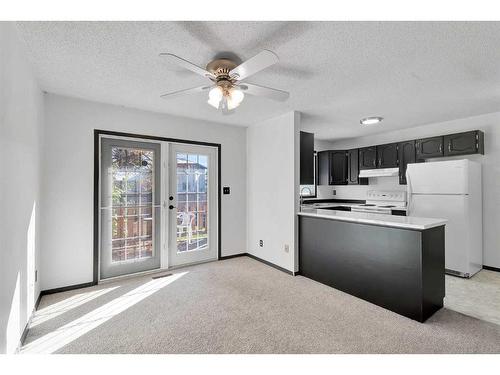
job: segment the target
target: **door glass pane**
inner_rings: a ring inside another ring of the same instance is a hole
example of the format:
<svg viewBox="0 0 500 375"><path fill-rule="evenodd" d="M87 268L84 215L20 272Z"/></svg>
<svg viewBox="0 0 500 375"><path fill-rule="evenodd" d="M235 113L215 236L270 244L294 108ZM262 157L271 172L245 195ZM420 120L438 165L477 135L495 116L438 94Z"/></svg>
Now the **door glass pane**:
<svg viewBox="0 0 500 375"><path fill-rule="evenodd" d="M111 258L112 262L118 262L149 258L153 256L153 191L154 151L150 150L113 146L111 150L112 160L111 168L112 188L112 235Z"/></svg>
<svg viewBox="0 0 500 375"><path fill-rule="evenodd" d="M208 155L176 153L177 165L177 252L181 252L206 249L208 245L208 204L207 200L208 188Z"/></svg>

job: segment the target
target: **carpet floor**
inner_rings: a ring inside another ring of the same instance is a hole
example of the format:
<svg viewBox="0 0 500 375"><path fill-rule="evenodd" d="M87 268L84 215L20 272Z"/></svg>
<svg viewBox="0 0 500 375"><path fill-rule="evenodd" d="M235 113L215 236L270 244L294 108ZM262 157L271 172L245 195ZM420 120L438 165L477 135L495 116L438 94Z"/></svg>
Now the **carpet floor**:
<svg viewBox="0 0 500 375"><path fill-rule="evenodd" d="M68 292L44 296L30 328L21 353L301 353L500 353L500 326L470 317L444 308L422 324L301 276L291 276L247 257L239 257L227 260L203 264L172 271L173 275L155 279L150 275Z"/></svg>

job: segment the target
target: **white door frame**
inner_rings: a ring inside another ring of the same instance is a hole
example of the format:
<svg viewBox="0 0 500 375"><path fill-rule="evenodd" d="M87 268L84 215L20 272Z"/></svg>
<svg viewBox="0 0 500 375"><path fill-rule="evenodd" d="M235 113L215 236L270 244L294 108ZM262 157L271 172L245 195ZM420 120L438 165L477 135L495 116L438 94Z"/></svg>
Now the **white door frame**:
<svg viewBox="0 0 500 375"><path fill-rule="evenodd" d="M169 261L169 231L170 225L168 204L169 189L170 185L168 169L169 163L170 146L174 144L212 147L215 151L214 169L215 183L213 205L212 209L215 213L215 218L214 222L216 226L214 230L216 253L214 260L220 259L220 225L221 221L220 214L221 200L220 186L220 155L221 145L217 144L157 137L133 135L110 131L95 130L95 173L94 180L101 181L101 160L102 156L101 147L101 142L102 138L119 139L140 142L144 142L159 143L161 150L161 167L160 178L162 179L161 186L161 201L160 216L162 221L160 235L160 268L131 274L103 279L100 278L101 216L100 210L101 204L101 182L94 185L94 194L98 195L94 203L97 204L97 217L94 217L94 226L96 230L94 234L94 277L93 284L103 283L113 281L118 279L142 275L167 270L172 268Z"/></svg>

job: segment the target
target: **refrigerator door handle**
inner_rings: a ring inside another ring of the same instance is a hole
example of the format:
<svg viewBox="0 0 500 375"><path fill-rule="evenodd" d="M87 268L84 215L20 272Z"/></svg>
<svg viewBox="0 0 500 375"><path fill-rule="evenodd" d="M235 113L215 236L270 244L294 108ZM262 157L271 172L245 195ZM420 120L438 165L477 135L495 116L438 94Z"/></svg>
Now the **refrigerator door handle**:
<svg viewBox="0 0 500 375"><path fill-rule="evenodd" d="M412 191L410 175L409 174L407 169L406 173L407 189L407 216L411 216L411 212L412 196Z"/></svg>

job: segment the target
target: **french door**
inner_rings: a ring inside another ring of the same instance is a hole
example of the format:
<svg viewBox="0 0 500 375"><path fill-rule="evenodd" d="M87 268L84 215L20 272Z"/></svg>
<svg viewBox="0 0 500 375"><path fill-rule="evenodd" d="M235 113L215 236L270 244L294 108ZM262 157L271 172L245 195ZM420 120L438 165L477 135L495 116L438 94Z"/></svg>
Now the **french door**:
<svg viewBox="0 0 500 375"><path fill-rule="evenodd" d="M100 279L103 279L155 269L160 267L161 200L161 143L134 141L122 139L101 138L101 235L100 258Z"/></svg>
<svg viewBox="0 0 500 375"><path fill-rule="evenodd" d="M168 204L169 212L169 265L174 266L216 259L218 254L217 247L217 201L218 197L216 149L204 146L181 144L172 144L170 148L169 163L169 200Z"/></svg>
<svg viewBox="0 0 500 375"><path fill-rule="evenodd" d="M180 144L157 141L135 140L124 138L101 138L100 151L100 225L99 280L158 269L216 259L218 255L218 191L217 148L187 144Z"/></svg>

